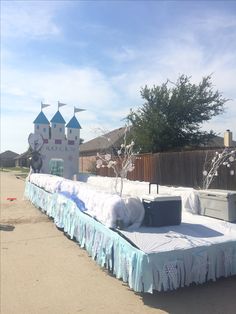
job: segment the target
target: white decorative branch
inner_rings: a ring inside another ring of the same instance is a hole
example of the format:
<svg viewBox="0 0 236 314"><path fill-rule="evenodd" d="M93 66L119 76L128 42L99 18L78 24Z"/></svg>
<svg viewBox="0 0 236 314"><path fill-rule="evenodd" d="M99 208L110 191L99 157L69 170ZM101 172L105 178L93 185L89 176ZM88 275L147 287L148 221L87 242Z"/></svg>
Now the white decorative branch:
<svg viewBox="0 0 236 314"><path fill-rule="evenodd" d="M203 186L204 189L208 189L211 184L215 178L216 177L218 176L218 170L221 165L222 167L222 165L230 169L230 173L230 175L234 175L235 174L233 169L231 169L231 164L236 161L236 150L232 150L229 148L225 148L221 153L217 152L216 152L214 157L213 158L210 163L209 170L206 169L206 164L205 162L204 168L205 168L203 172L204 177Z"/></svg>
<svg viewBox="0 0 236 314"><path fill-rule="evenodd" d="M127 143L127 135L128 127L126 127L124 134L123 142L120 146L119 148L115 149L116 154L113 156L110 154L101 155L100 153L97 153L97 158L96 165L97 169L106 167L108 168L112 168L115 174L116 178L115 186L115 190L117 194L122 195L123 187L123 181L127 176L128 172L132 172L135 169L134 162L136 158L136 154L134 152L134 144L135 144L133 140L128 144ZM118 181L120 177L120 188L118 192ZM108 137L107 140L109 141Z"/></svg>

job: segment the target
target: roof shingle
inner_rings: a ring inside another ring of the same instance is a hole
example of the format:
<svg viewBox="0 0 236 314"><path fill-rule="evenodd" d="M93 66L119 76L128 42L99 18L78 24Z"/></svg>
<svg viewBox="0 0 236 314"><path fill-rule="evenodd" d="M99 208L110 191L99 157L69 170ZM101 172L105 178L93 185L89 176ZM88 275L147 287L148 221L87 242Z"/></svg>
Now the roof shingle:
<svg viewBox="0 0 236 314"><path fill-rule="evenodd" d="M48 120L42 111L41 111L34 121L33 123L36 124L49 124L49 121Z"/></svg>
<svg viewBox="0 0 236 314"><path fill-rule="evenodd" d="M81 129L81 127L76 117L74 115L71 120L70 120L66 126L68 128Z"/></svg>
<svg viewBox="0 0 236 314"><path fill-rule="evenodd" d="M80 145L80 154L92 152L98 152L103 150L107 150L121 143L121 140L123 140L124 135L126 127L121 127L101 136L98 137Z"/></svg>
<svg viewBox="0 0 236 314"><path fill-rule="evenodd" d="M66 123L64 119L59 111L57 111L55 115L53 117L50 122L55 123L64 124Z"/></svg>

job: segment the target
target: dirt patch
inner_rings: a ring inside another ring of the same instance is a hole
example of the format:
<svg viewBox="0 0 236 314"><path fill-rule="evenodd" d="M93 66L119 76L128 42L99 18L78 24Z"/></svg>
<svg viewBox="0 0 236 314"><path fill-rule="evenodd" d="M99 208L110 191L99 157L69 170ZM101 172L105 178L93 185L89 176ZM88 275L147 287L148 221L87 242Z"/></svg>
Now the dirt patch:
<svg viewBox="0 0 236 314"><path fill-rule="evenodd" d="M4 224L0 224L0 231L4 231L8 232L13 231L15 227L11 225Z"/></svg>
<svg viewBox="0 0 236 314"><path fill-rule="evenodd" d="M47 216L43 216L39 217L23 217L8 219L1 219L0 222L3 224L8 224L12 225L21 224L27 224L31 223L33 224L43 222L50 222L50 221Z"/></svg>

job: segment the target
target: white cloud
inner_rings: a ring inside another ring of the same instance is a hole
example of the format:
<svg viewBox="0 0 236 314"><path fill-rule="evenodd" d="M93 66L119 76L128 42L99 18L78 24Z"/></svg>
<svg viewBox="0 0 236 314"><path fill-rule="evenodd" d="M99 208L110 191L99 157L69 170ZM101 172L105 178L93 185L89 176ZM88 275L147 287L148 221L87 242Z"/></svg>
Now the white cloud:
<svg viewBox="0 0 236 314"><path fill-rule="evenodd" d="M116 107L120 101L116 91L113 88L112 84L106 76L95 68L74 68L63 65L59 65L56 69L52 69L47 71L22 71L10 68L5 68L2 83L2 90L3 94L2 99L2 131L1 150L11 149L7 147L14 146L16 152L20 152L24 150L25 145L23 140L18 140L17 137L27 140L28 134L33 131L33 122L40 110L40 105L41 101L52 105L44 110L46 116L50 120L57 110L57 102L58 100L68 105L60 109L67 123L72 118L74 106L87 110L76 115L82 127L81 133L81 137L88 141L94 134L92 130L93 126L100 124L106 125L110 130L116 127L116 120L118 128L121 125L120 118L116 119L117 115ZM15 128L9 130L9 125L14 125ZM17 127L20 131L14 134ZM108 113L107 108L112 108Z"/></svg>
<svg viewBox="0 0 236 314"><path fill-rule="evenodd" d="M30 121L30 115L25 115L19 114L20 110L16 110L15 114L11 112L11 115L4 115L5 118L1 117L1 146L0 148L1 152L7 150L11 150L17 153L22 153L27 150L28 146L28 136L33 130L33 124L28 122Z"/></svg>
<svg viewBox="0 0 236 314"><path fill-rule="evenodd" d="M24 71L24 72L10 68L5 69L6 76L4 74L2 85L3 86L2 91L6 94L17 96L26 96L28 99L27 103L25 104L26 108L31 108L32 104L42 100L53 104L59 100L70 104L74 106L87 107L95 107L101 109L108 106L113 102L116 102L117 95L112 89L112 87L107 77L97 70L92 68L75 68L64 66L57 66L57 68L46 71ZM16 104L10 103L6 106L15 107Z"/></svg>
<svg viewBox="0 0 236 314"><path fill-rule="evenodd" d="M6 1L2 3L1 26L1 32L2 36L7 37L21 38L22 37L29 39L30 38L40 38L58 35L60 32L60 28L53 19L54 18L55 8L53 3L46 5L39 1Z"/></svg>
<svg viewBox="0 0 236 314"><path fill-rule="evenodd" d="M139 56L139 55L138 51L133 48L124 46L123 46L118 49L111 49L107 51L107 55L111 58L116 62L128 62L136 60Z"/></svg>
<svg viewBox="0 0 236 314"><path fill-rule="evenodd" d="M210 13L206 11L205 15L204 12L200 18L194 18L193 21L193 25L195 25L195 28L200 28L204 30L205 31L211 31L216 32L230 28L234 30L235 32L236 22L235 15L231 14L223 15L225 14L219 14L219 12L211 12L211 15Z"/></svg>

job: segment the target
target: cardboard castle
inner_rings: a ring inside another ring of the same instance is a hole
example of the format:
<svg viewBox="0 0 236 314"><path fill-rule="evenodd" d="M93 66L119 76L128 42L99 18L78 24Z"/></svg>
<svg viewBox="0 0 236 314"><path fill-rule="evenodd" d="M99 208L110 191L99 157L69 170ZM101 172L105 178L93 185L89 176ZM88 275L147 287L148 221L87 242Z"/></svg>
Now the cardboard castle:
<svg viewBox="0 0 236 314"><path fill-rule="evenodd" d="M36 149L39 153L42 163L40 170L40 173L50 173L59 175L69 179L72 179L78 175L79 163L79 155L80 133L81 127L74 113L74 115L67 124L60 112L58 105L58 110L53 117L49 123L49 121L41 109L41 111L34 121L34 134L29 135L33 138L34 145L32 147L34 151L40 139L41 143L39 149ZM82 109L76 109L76 107L74 112L82 111ZM65 134L65 128L67 128L67 134ZM30 143L30 136L29 141Z"/></svg>

